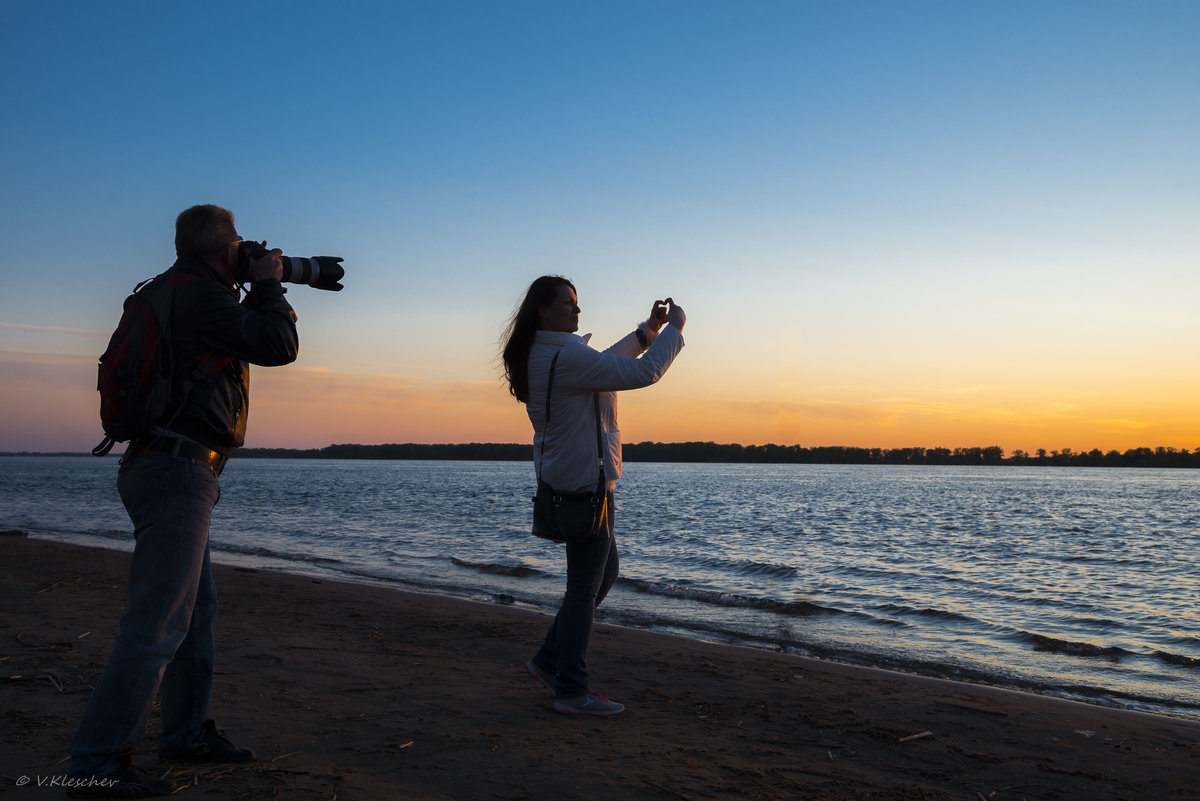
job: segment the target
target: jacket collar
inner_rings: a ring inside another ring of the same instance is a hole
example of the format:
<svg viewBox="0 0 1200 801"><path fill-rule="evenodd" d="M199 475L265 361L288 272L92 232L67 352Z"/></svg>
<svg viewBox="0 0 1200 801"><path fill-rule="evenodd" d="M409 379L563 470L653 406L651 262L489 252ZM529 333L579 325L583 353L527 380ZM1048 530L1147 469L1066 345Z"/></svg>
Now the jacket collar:
<svg viewBox="0 0 1200 801"><path fill-rule="evenodd" d="M234 291L233 285L228 284L216 271L203 260L195 256L180 256L170 269L193 274L206 279L214 281Z"/></svg>
<svg viewBox="0 0 1200 801"><path fill-rule="evenodd" d="M570 332L556 332L541 330L536 331L534 342L539 344L562 345L577 343L587 344L593 334L589 333L581 336Z"/></svg>

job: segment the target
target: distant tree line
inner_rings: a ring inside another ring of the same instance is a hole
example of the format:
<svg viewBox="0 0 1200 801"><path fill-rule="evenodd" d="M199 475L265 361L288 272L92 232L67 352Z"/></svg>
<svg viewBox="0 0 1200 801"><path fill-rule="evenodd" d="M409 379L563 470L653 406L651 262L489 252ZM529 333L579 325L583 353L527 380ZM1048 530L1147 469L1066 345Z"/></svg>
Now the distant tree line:
<svg viewBox="0 0 1200 801"><path fill-rule="evenodd" d="M940 447L868 448L845 446L805 446L716 444L711 442L673 443L642 443L625 445L624 458L629 461L690 462L857 464L976 465L1043 465L1099 467L1159 467L1200 468L1200 448L1194 452L1168 447L1130 449L1122 452L1116 450L1077 452L1068 448L1050 451L1041 448L1032 453L1017 449L1008 457L1000 446L953 448Z"/></svg>
<svg viewBox="0 0 1200 801"><path fill-rule="evenodd" d="M624 460L631 462L783 463L820 464L949 465L1035 465L1058 466L1200 468L1200 451L1167 447L1078 452L1068 448L1030 452L1015 450L1009 455L999 446L957 448L866 448L846 446L746 445L705 442L664 443L641 442L625 444L623 451ZM342 444L307 450L259 448L244 448L234 453L239 458L304 458L329 459L531 461L533 448L528 444L484 443L452 444L406 444L366 445Z"/></svg>
<svg viewBox="0 0 1200 801"><path fill-rule="evenodd" d="M1005 462L1010 464L1057 465L1075 466L1116 467L1200 468L1200 448L1193 452L1183 449L1161 446L1153 449L1145 447L1132 449L1121 452L1114 450L1103 452L1097 449L1086 452L1075 452L1068 448L1047 452L1044 448L1030 453L1017 449Z"/></svg>

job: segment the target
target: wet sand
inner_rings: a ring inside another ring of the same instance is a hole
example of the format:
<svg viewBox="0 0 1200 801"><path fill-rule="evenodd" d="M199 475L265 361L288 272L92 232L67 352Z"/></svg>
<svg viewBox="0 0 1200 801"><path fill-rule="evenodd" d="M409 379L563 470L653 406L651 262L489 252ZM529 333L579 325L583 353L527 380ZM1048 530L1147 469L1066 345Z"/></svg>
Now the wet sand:
<svg viewBox="0 0 1200 801"><path fill-rule="evenodd" d="M569 718L550 711L551 697L521 666L540 642L549 618L529 610L218 565L220 606L214 718L237 744L255 748L260 761L249 765L173 770L184 798L370 801L377 799L582 799L609 801L648 799L913 799L987 801L1066 799L1149 801L1200 798L1200 723L996 689L696 641L658 633L597 625L588 659L594 689L628 705L627 713L611 718ZM66 772L70 738L114 637L126 596L127 554L8 535L0 537L0 789L3 798L61 799L63 790L36 786ZM154 755L158 724L153 717L135 760L146 769L166 771Z"/></svg>

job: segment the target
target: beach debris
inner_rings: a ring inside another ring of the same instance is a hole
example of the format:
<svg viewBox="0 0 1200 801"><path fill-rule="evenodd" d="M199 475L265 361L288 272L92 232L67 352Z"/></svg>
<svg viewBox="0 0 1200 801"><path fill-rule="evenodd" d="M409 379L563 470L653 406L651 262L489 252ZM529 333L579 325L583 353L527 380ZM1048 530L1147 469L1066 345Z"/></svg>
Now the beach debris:
<svg viewBox="0 0 1200 801"><path fill-rule="evenodd" d="M675 789L653 781L647 781L646 783L663 793L671 795L684 801L694 801L694 796L685 794Z"/></svg>
<svg viewBox="0 0 1200 801"><path fill-rule="evenodd" d="M1075 730L1075 734L1079 734L1085 737L1090 738L1095 736L1095 731L1087 730Z"/></svg>
<svg viewBox="0 0 1200 801"><path fill-rule="evenodd" d="M1003 717L1007 717L1009 712L999 709L990 708L985 705L946 700L937 700L933 702L938 705L952 707L967 711Z"/></svg>
<svg viewBox="0 0 1200 801"><path fill-rule="evenodd" d="M919 733L913 734L899 739L898 742L902 743L935 736L932 731L924 731Z"/></svg>
<svg viewBox="0 0 1200 801"><path fill-rule="evenodd" d="M180 771L176 774L183 783L180 789L187 787L198 787L206 783L210 784L220 777L230 773L234 770L234 766L221 766L214 768L203 768L185 769Z"/></svg>
<svg viewBox="0 0 1200 801"><path fill-rule="evenodd" d="M40 594L50 591L60 586L72 586L81 580L77 578L74 580L62 580L56 581L36 591Z"/></svg>
<svg viewBox="0 0 1200 801"><path fill-rule="evenodd" d="M78 635L76 639L79 640L85 638L91 634L93 632L89 631L88 631Z"/></svg>

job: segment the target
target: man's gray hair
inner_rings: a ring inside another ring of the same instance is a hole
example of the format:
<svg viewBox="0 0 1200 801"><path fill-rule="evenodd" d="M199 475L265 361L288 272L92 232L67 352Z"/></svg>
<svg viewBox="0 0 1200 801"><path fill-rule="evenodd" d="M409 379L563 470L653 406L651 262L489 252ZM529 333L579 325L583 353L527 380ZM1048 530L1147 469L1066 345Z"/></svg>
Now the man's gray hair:
<svg viewBox="0 0 1200 801"><path fill-rule="evenodd" d="M193 206L179 214L176 220L175 248L177 256L206 256L229 244L236 235L233 213L216 205L206 204Z"/></svg>

